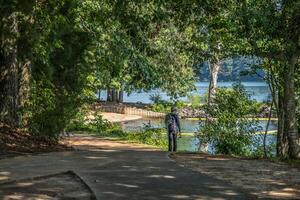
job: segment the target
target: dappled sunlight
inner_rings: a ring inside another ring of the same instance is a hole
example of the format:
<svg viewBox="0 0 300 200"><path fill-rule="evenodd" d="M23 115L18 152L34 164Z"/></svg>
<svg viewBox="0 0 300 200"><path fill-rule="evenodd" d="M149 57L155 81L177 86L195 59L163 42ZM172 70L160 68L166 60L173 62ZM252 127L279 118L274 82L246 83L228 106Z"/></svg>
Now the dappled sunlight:
<svg viewBox="0 0 300 200"><path fill-rule="evenodd" d="M139 186L135 185L128 184L120 183L116 183L113 185L120 186L130 188L139 188Z"/></svg>
<svg viewBox="0 0 300 200"><path fill-rule="evenodd" d="M176 179L176 177L175 176L167 175L150 175L145 177L154 178L161 178L172 179Z"/></svg>
<svg viewBox="0 0 300 200"><path fill-rule="evenodd" d="M295 198L299 199L300 195L300 187L299 185L297 189L293 188L284 188L280 190L275 191L263 192L269 196L273 196L279 198L292 198L297 199Z"/></svg>
<svg viewBox="0 0 300 200"><path fill-rule="evenodd" d="M29 200L66 199L91 199L93 195L87 186L74 172L69 171L66 172L38 177L34 177L27 179L19 180L1 184L0 197L0 199L15 200Z"/></svg>
<svg viewBox="0 0 300 200"><path fill-rule="evenodd" d="M125 168L132 168L132 166L128 166L127 167L126 165L121 167Z"/></svg>
<svg viewBox="0 0 300 200"><path fill-rule="evenodd" d="M2 171L1 173L0 171L0 182L3 181L8 180L9 179L9 175L12 173L6 171Z"/></svg>
<svg viewBox="0 0 300 200"><path fill-rule="evenodd" d="M3 197L3 200L53 200L53 197L47 196L48 195L33 194L27 195L16 194L12 195L7 195Z"/></svg>
<svg viewBox="0 0 300 200"><path fill-rule="evenodd" d="M281 163L276 163L266 160L261 160L237 158L231 158L228 156L224 156L224 160L220 155L215 156L199 154L179 154L174 155L173 157L178 163L181 166L187 167L205 174L212 176L221 180L225 180L230 182L234 185L239 186L262 198L278 198L276 197L295 199L296 197L300 197L300 170ZM230 191L227 195L231 195Z"/></svg>
<svg viewBox="0 0 300 200"><path fill-rule="evenodd" d="M7 176L0 176L0 181L10 180L9 179L9 177Z"/></svg>
<svg viewBox="0 0 300 200"><path fill-rule="evenodd" d="M230 190L226 190L225 189L224 194L232 196L239 195L235 192Z"/></svg>
<svg viewBox="0 0 300 200"><path fill-rule="evenodd" d="M32 185L34 184L31 182L20 182L16 184L16 186L21 187L33 186Z"/></svg>
<svg viewBox="0 0 300 200"><path fill-rule="evenodd" d="M160 169L161 167L148 166L146 167L149 169Z"/></svg>
<svg viewBox="0 0 300 200"><path fill-rule="evenodd" d="M102 149L98 148L100 149L89 149L90 152L109 152L107 153L112 152L121 152L119 150L107 149ZM82 147L84 149L85 149L84 146L79 146Z"/></svg>
<svg viewBox="0 0 300 200"><path fill-rule="evenodd" d="M153 146L142 144L133 144L129 142L125 141L117 141L112 139L106 138L102 138L94 137L90 135L74 135L65 140L65 143L74 147L78 149L88 149L92 151L98 151L111 152L123 150L141 151L139 150L148 151L159 151L159 149L153 148Z"/></svg>
<svg viewBox="0 0 300 200"><path fill-rule="evenodd" d="M107 157L103 157L91 156L87 156L84 158L91 159L107 159Z"/></svg>
<svg viewBox="0 0 300 200"><path fill-rule="evenodd" d="M262 183L266 183L279 186L285 186L288 184L286 183L285 183L279 180L270 179L264 178L258 178L258 181Z"/></svg>
<svg viewBox="0 0 300 200"><path fill-rule="evenodd" d="M23 195L23 199L28 199L32 197L36 194L62 194L65 189L76 192L78 198L81 192L78 185L83 179L87 183L99 199L119 198L126 199L144 199L139 197L150 196L158 200L167 198L172 199L229 199L234 196L244 197L248 195L241 192L238 187L229 184L207 176L193 172L185 168L181 168L173 162L167 156L167 152L157 151L142 145L125 144L113 141L105 140L99 140L95 147L90 148L90 146L77 146L83 148L81 149L66 153L54 153L6 160L0 164L1 176L11 176L12 180L38 176L43 177L31 180L24 179L6 188L4 193L0 193L0 199L6 195L14 195L13 193L17 188L22 191L18 194ZM72 170L81 176L81 181L73 176L51 176L47 178L49 174L66 170ZM9 166L14 166L10 169L12 174L4 170ZM27 193L31 190L35 191L29 195ZM2 190L5 185L0 185Z"/></svg>
<svg viewBox="0 0 300 200"><path fill-rule="evenodd" d="M190 199L190 196L186 195L167 195L165 196L170 197L174 199Z"/></svg>

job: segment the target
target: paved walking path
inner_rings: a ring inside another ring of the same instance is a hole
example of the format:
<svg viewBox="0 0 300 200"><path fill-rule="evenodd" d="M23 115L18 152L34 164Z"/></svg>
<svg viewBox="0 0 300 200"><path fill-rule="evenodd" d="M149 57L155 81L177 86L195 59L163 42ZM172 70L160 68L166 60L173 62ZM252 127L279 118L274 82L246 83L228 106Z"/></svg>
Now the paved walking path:
<svg viewBox="0 0 300 200"><path fill-rule="evenodd" d="M174 162L168 158L168 153L148 146L140 145L136 145L104 139L99 139L88 136L75 136L70 139L72 144L79 150L67 152L56 152L44 154L0 160L0 199L7 199L8 192L6 191L3 183L13 180L17 180L60 173L68 171L72 171L86 183L95 194L98 200L103 199L113 200L116 199L128 200L143 199L155 200L172 199L207 199L211 200L216 199L255 199L244 192L238 187L202 174L179 166Z"/></svg>

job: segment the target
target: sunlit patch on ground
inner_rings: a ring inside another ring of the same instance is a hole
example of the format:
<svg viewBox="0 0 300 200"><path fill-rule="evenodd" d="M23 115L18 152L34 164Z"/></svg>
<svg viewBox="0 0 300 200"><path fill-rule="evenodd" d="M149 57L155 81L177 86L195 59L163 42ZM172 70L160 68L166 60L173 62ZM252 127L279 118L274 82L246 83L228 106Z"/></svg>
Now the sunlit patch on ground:
<svg viewBox="0 0 300 200"><path fill-rule="evenodd" d="M9 172L4 171L0 172L0 181L4 181L9 179L10 172Z"/></svg>

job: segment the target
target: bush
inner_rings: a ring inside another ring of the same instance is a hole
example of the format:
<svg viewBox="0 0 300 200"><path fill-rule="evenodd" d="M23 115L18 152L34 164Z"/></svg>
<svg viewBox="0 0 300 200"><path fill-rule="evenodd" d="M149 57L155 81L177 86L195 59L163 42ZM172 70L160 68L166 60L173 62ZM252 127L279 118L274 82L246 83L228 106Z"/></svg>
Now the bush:
<svg viewBox="0 0 300 200"><path fill-rule="evenodd" d="M70 103L68 97L64 98L55 94L55 87L48 79L43 79L39 81L33 81L31 84L31 92L27 103L25 107L23 117L24 115L23 121L25 126L28 126L30 133L37 137L48 138L57 138L61 131L65 128L69 121L75 114L79 110L77 110L75 105Z"/></svg>
<svg viewBox="0 0 300 200"><path fill-rule="evenodd" d="M203 97L200 95L195 94L193 95L189 95L188 98L188 103L190 103L192 107L192 108L196 109L194 108L200 108L203 101Z"/></svg>
<svg viewBox="0 0 300 200"><path fill-rule="evenodd" d="M161 102L153 104L150 106L150 110L157 112L161 112L166 113L170 112L171 108L173 104L170 102L165 101L161 101Z"/></svg>
<svg viewBox="0 0 300 200"><path fill-rule="evenodd" d="M258 121L253 118L248 118L251 116L256 116L256 111L255 102L250 99L242 85L238 84L231 89L222 88L217 90L215 101L210 107L205 106L209 119L202 123L197 134L196 134L203 143L210 143L214 146L216 154L217 153L235 155L250 155L251 153L249 146L252 144L252 137L261 127L258 126Z"/></svg>
<svg viewBox="0 0 300 200"><path fill-rule="evenodd" d="M87 121L87 117L89 110L89 109L87 105L83 105L76 114L73 119L71 119L69 124L67 125L66 130L69 131L94 131L90 125L88 119Z"/></svg>
<svg viewBox="0 0 300 200"><path fill-rule="evenodd" d="M181 101L177 101L174 103L169 101L161 100L162 101L153 104L149 107L151 111L157 112L168 113L171 111L172 106L174 106L174 105L179 109L181 109L187 106L187 104L186 103Z"/></svg>
<svg viewBox="0 0 300 200"><path fill-rule="evenodd" d="M68 131L84 131L96 133L100 135L108 135L106 134L117 126L113 124L108 121L102 117L101 113L97 112L97 111L93 113L93 117L92 119L88 119L89 111L90 113L88 106L83 106L80 110L76 115L74 119L73 118L67 128Z"/></svg>
<svg viewBox="0 0 300 200"><path fill-rule="evenodd" d="M103 119L102 115L98 112L96 112L98 111L94 112L93 118L90 123L91 126L95 127L96 132L100 134L107 131L108 129L108 128L112 127L112 125L108 120L104 119Z"/></svg>
<svg viewBox="0 0 300 200"><path fill-rule="evenodd" d="M142 131L137 132L127 133L127 135L126 139L138 142L140 143L152 145L162 147L160 148L166 149L168 144L165 132L165 129L159 128L154 128L149 124L144 124Z"/></svg>

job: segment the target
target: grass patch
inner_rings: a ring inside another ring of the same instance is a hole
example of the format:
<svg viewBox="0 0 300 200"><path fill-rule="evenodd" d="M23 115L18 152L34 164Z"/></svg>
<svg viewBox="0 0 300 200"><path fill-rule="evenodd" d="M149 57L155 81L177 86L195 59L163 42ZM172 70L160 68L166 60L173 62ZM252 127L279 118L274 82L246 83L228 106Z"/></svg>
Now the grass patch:
<svg viewBox="0 0 300 200"><path fill-rule="evenodd" d="M76 126L70 126L70 129L68 131L79 133L85 133L92 134L98 137L106 137L120 140L124 140L135 143L146 144L155 146L165 150L167 149L167 136L164 129L158 128L154 128L149 125L145 124L141 131L127 132L123 131L120 125L115 123L111 123L105 120L99 118L89 123L76 124Z"/></svg>

